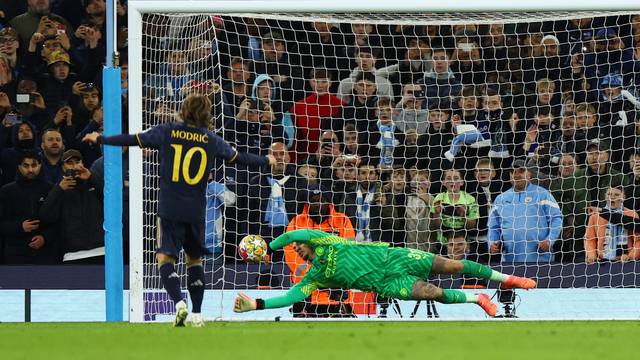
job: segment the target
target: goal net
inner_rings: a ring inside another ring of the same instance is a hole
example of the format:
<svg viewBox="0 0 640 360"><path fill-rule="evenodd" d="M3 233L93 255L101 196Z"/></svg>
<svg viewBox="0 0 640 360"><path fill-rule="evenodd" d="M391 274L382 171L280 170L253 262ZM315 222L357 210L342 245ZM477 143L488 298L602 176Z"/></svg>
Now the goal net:
<svg viewBox="0 0 640 360"><path fill-rule="evenodd" d="M363 292L334 289L321 291L291 308L238 315L231 311L237 290L262 298L280 295L301 279L309 265L289 250L270 252L268 262L248 264L238 256L238 244L246 234L260 235L267 243L288 229L317 228L360 242L389 242L392 246L424 250L453 259L467 259L490 265L497 270L537 279L538 289L526 292L497 291L497 284L467 277L433 276L428 280L437 286L489 294L502 304L500 314L531 319L637 318L638 262L640 258L640 229L632 223L640 208L640 162L639 147L640 15L623 12L488 13L226 14L142 13L140 58L130 58L142 72L133 75L141 89L141 112L130 116L132 132L177 119L180 102L192 92L209 95L213 103L211 128L240 151L275 156L279 164L263 169L219 163L212 171L207 193L206 245L213 254L205 259L207 287L203 310L206 319L265 319L301 317L483 319L483 312L474 306L398 301ZM163 290L155 261L158 156L153 151L132 152L138 157L138 215L132 215L132 239L143 238L132 253L132 321L166 320L174 310ZM178 271L186 294L186 269L180 257Z"/></svg>

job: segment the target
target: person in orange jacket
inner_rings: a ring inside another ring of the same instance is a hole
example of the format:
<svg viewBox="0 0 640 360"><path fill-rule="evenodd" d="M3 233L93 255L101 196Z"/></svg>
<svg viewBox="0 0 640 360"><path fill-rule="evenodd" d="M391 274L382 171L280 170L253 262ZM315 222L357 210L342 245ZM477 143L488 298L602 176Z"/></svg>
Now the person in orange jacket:
<svg viewBox="0 0 640 360"><path fill-rule="evenodd" d="M587 226L585 238L586 262L589 264L599 261L628 261L640 259L640 237L635 234L630 230L626 230L622 224L614 224L599 216L596 211L590 215ZM638 216L636 212L623 206L624 198L624 190L621 184L619 185L611 185L606 192L606 200L607 204L605 209L613 213L620 213L626 216L637 218Z"/></svg>
<svg viewBox="0 0 640 360"><path fill-rule="evenodd" d="M334 234L343 238L350 239L355 239L355 231L350 220L346 215L335 210L328 197L329 192L318 185L309 185L308 192L308 203L304 206L303 211L291 220L287 228L287 232L300 229L315 229ZM316 290L310 297L310 304L294 305L294 316L331 316L338 312L341 306L341 302L335 299L336 297L332 290ZM291 284L297 284L304 276L311 265L297 254L292 245L284 246L284 259L291 272Z"/></svg>

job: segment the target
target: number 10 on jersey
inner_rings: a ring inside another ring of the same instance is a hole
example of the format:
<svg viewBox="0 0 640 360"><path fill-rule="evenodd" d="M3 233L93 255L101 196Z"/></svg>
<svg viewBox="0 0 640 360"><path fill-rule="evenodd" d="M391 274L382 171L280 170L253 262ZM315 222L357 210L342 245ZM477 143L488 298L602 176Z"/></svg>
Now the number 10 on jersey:
<svg viewBox="0 0 640 360"><path fill-rule="evenodd" d="M183 145L179 144L171 144L171 147L175 150L174 156L172 176L172 182L180 182L180 168L182 168L182 176L187 184L194 185L201 181L205 173L207 161L207 152L201 147L196 146L188 149L184 155L184 158L182 157ZM200 164L197 172L194 177L191 177L189 170L194 153L200 153Z"/></svg>

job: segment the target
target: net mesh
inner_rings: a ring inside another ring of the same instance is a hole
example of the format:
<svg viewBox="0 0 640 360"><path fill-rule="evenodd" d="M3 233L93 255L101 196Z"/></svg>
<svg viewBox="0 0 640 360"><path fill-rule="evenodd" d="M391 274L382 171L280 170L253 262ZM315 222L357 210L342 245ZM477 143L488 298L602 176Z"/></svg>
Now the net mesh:
<svg viewBox="0 0 640 360"><path fill-rule="evenodd" d="M208 289L288 289L305 266L290 253L271 252L268 264L248 264L240 260L236 246L246 234L260 235L268 242L288 229L312 226L360 241L385 241L397 246L426 250L455 259L471 259L506 272L535 277L542 288L635 287L640 283L635 261L640 255L630 218L605 220L592 211L602 209L636 218L640 206L640 166L637 113L640 108L636 86L640 80L640 15L617 12L544 12L536 13L358 14L147 14L143 16L143 129L176 119L181 100L190 93L206 93L214 101L212 128L240 151L276 155L281 162L269 170L216 164L207 193L207 245L214 254L205 260ZM173 311L171 303L163 295L155 258L158 154L144 152L144 262L145 320ZM381 312L362 303L384 305L389 302L369 294L333 290L293 309L294 313L344 315L346 306L360 315ZM438 277L431 280L443 287L496 287L479 279ZM224 291L205 297L213 317L226 316ZM534 188L527 184L520 166L526 167ZM178 271L186 274L182 257ZM331 207L313 205L319 200Z"/></svg>

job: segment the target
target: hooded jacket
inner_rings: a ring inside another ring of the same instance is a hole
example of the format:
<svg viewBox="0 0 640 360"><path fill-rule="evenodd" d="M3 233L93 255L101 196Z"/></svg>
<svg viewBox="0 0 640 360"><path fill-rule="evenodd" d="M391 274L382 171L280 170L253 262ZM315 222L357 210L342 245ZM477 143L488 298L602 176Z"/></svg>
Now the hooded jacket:
<svg viewBox="0 0 640 360"><path fill-rule="evenodd" d="M0 153L0 168L1 170L0 185L7 184L15 180L17 171L18 161L19 158L22 153L27 150L36 151L35 146L35 139L37 139L38 135L34 126L30 122L23 121L22 124L14 125L11 129L11 142L13 147L1 150ZM18 135L19 127L23 124L27 124L30 128L33 135L33 140L18 141Z"/></svg>

